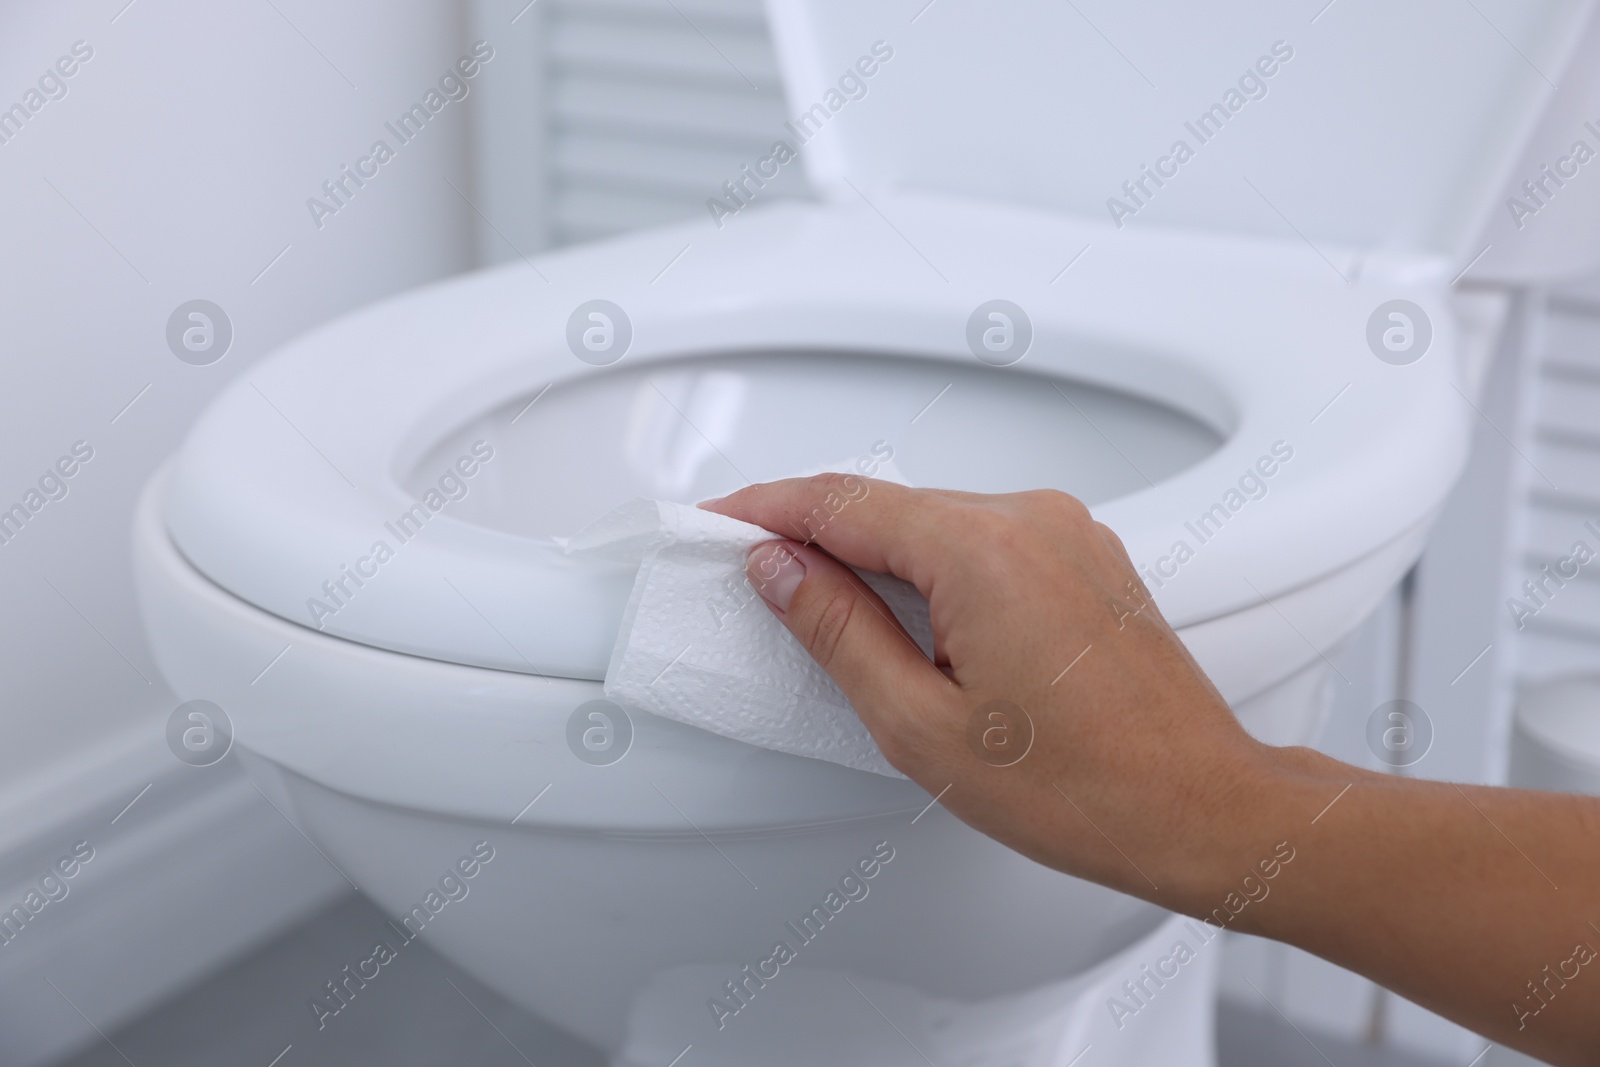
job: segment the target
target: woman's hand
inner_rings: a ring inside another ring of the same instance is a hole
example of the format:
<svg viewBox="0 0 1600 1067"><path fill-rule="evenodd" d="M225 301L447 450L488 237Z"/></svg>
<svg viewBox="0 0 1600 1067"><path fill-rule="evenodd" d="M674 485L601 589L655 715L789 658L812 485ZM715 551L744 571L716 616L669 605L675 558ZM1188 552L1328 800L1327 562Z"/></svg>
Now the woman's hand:
<svg viewBox="0 0 1600 1067"><path fill-rule="evenodd" d="M1367 772L1302 748L1270 749L1249 737L1151 601L1117 537L1072 497L1052 491L993 496L915 489L848 476L827 475L754 486L701 506L802 540L771 541L753 550L746 571L764 600L842 688L888 759L971 825L1042 863L1233 929L1288 941L1351 969L1485 1035L1558 1064L1600 1064L1600 799L1413 780ZM843 563L913 582L930 603L936 655L930 663L877 597Z"/></svg>
<svg viewBox="0 0 1600 1067"><path fill-rule="evenodd" d="M756 548L747 572L771 608L843 689L888 760L970 824L1044 864L1176 907L1252 862L1252 857L1218 855L1211 825L1235 816L1268 753L1247 735L1151 601L1118 538L1075 499L1055 490L990 496L908 488L852 476L826 475L755 486L704 507L772 530L804 532L815 542L776 541ZM910 580L929 600L936 644L933 663L915 646L879 598L840 562Z"/></svg>

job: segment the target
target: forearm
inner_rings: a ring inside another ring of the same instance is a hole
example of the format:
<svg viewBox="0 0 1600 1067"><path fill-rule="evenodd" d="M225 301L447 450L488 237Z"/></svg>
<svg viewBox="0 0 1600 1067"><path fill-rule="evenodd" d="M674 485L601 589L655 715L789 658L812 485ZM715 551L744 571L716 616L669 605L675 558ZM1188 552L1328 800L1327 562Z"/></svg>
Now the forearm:
<svg viewBox="0 0 1600 1067"><path fill-rule="evenodd" d="M1419 781L1364 771L1306 750L1274 750L1248 810L1224 832L1209 864L1189 866L1203 875L1184 883L1171 902L1182 910L1234 929L1287 942L1329 959L1496 1040L1559 1064L1600 1064L1600 799Z"/></svg>

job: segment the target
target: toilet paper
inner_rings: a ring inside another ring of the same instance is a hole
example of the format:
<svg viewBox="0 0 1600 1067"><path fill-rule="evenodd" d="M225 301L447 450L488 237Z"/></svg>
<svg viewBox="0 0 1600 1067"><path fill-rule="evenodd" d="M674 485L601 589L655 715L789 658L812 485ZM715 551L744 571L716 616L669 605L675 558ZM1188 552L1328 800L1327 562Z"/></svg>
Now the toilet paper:
<svg viewBox="0 0 1600 1067"><path fill-rule="evenodd" d="M639 566L605 676L604 695L625 707L646 711L750 744L901 778L885 759L843 693L766 606L745 575L745 562L751 548L776 536L760 527L687 505L637 498L602 517L569 539L568 553ZM857 571L866 584L879 594L923 650L932 656L932 635L927 602L912 585L890 576Z"/></svg>

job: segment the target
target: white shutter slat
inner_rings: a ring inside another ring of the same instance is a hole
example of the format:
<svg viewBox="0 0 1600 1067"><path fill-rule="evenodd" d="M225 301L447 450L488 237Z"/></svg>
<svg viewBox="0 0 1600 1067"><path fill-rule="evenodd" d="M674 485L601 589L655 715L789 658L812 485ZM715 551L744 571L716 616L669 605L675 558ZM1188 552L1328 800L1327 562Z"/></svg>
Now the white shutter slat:
<svg viewBox="0 0 1600 1067"><path fill-rule="evenodd" d="M550 38L550 56L558 71L591 72L612 69L634 74L698 80L736 92L777 91L781 85L774 53L763 35L742 32L708 31L704 36L688 23L664 24L624 24L592 19L557 19Z"/></svg>
<svg viewBox="0 0 1600 1067"><path fill-rule="evenodd" d="M702 206L708 196L721 195L720 190L710 184L708 173L725 181L739 173L740 167L763 155L767 147L761 144L688 146L666 141L651 147L649 152L640 152L637 139L607 134L582 132L563 137L557 147L555 166L567 184L579 186L592 182L659 195L669 191L680 195L671 198L681 204L683 197L691 197ZM804 195L804 184L796 168L786 167L761 190L761 195Z"/></svg>

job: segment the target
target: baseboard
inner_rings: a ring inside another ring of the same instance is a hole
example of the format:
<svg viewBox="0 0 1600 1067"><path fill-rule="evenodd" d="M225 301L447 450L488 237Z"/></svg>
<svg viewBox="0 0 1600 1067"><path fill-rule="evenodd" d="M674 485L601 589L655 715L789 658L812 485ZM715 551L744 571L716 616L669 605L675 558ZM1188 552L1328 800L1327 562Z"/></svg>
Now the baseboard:
<svg viewBox="0 0 1600 1067"><path fill-rule="evenodd" d="M251 786L232 757L202 769L180 763L166 750L158 727L132 730L0 792L0 917L24 909L0 935L0 1061L12 1067L42 1067L99 1040L114 1029L333 902L351 888L297 831Z"/></svg>

